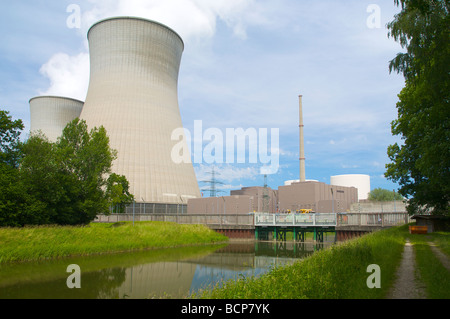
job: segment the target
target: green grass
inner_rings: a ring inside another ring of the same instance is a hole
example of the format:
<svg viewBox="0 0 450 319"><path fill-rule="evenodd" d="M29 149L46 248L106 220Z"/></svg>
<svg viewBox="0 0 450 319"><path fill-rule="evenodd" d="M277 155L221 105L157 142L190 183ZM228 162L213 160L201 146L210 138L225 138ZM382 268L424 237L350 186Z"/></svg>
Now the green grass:
<svg viewBox="0 0 450 319"><path fill-rule="evenodd" d="M450 233L446 232L437 232L432 234L432 239L435 244L448 256L450 256Z"/></svg>
<svg viewBox="0 0 450 319"><path fill-rule="evenodd" d="M428 242L434 242L448 258L450 255L449 249L450 245L450 233L444 233L440 232L426 235L410 235L408 236L414 247L419 275L426 286L428 298L433 299L450 299L450 273L442 264L438 258L431 249Z"/></svg>
<svg viewBox="0 0 450 319"><path fill-rule="evenodd" d="M221 287L218 286L212 289L202 291L192 296L192 298L219 299L300 299L304 298L319 299L349 299L353 298L364 299L380 299L385 296L395 279L395 271L400 262L405 242L406 227L400 227L372 233L362 237L335 245L328 249L317 252L311 256L292 265L275 268L269 272L259 277L250 277L224 282ZM381 269L381 289L369 289L366 282L371 273L367 273L367 267L372 264L378 264Z"/></svg>
<svg viewBox="0 0 450 319"><path fill-rule="evenodd" d="M227 237L219 234L202 225L182 225L174 223L158 222L136 222L134 225L128 221L127 223L105 224L93 223L85 227L72 227L52 226L17 228L0 228L0 263L35 261L64 257L130 251L160 248L168 248L204 244L210 244L227 241Z"/></svg>

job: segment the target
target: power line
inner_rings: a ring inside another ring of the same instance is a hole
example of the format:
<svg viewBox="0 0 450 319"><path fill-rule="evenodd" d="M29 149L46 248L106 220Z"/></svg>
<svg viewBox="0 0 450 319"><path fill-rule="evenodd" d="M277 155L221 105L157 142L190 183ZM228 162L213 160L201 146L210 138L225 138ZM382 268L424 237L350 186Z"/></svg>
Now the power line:
<svg viewBox="0 0 450 319"><path fill-rule="evenodd" d="M209 188L205 188L201 190L204 191L209 191L210 193L210 197L216 197L218 193L225 192L217 189L217 185L223 185L225 184L221 182L216 179L216 175L220 175L221 174L216 172L214 167L213 167L211 172L208 172L208 174L211 174L211 178L210 180L200 181L203 183L209 184L210 186Z"/></svg>

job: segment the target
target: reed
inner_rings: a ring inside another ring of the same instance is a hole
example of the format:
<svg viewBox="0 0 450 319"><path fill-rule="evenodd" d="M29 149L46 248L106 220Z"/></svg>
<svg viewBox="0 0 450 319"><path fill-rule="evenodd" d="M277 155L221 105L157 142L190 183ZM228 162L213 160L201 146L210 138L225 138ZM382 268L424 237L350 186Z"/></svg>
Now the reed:
<svg viewBox="0 0 450 319"><path fill-rule="evenodd" d="M84 227L46 226L18 228L0 228L0 264L12 262L36 261L63 257L130 251L160 248L167 248L217 243L227 241L226 237L217 233L202 225L182 225L174 223L160 222L123 222L125 223L105 224L93 223Z"/></svg>

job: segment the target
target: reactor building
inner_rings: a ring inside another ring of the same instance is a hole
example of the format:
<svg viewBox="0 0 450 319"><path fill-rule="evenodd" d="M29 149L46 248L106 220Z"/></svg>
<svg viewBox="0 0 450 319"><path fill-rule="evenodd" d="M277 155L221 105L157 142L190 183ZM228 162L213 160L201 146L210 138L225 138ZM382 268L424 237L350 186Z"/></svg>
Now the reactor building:
<svg viewBox="0 0 450 319"><path fill-rule="evenodd" d="M200 191L192 163L178 163L172 159L172 149L179 141L172 141L172 133L183 128L178 101L178 79L184 44L182 38L169 27L154 21L132 17L116 17L99 21L90 28L88 35L90 58L90 80L85 102L63 99L38 97L30 101L32 131L40 130L52 139L60 135L66 124L77 117L86 121L89 128L104 126L110 139L110 147L118 151L118 159L113 163L112 172L126 176L130 184L130 191L135 197L136 202L171 205L186 205L189 199L200 197ZM164 212L168 212L167 207L158 210Z"/></svg>

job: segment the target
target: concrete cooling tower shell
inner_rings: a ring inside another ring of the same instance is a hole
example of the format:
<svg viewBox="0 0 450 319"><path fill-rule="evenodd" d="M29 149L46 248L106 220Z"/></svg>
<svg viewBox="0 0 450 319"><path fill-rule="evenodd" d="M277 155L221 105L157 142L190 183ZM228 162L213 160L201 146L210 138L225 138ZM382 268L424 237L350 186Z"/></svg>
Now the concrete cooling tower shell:
<svg viewBox="0 0 450 319"><path fill-rule="evenodd" d="M126 176L130 184L130 191L134 194L136 202L179 204L186 204L188 199L200 197L200 193L192 163L176 164L171 157L172 148L182 139L173 142L171 138L173 130L183 128L178 102L178 77L184 44L179 35L169 28L159 23L144 19L129 17L118 17L100 21L92 26L88 34L91 64L90 82L87 97L81 116L90 127L104 126L110 138L111 147L118 151L118 158L113 165L113 172Z"/></svg>
<svg viewBox="0 0 450 319"><path fill-rule="evenodd" d="M57 138L61 136L64 128L69 123L80 116L84 103L75 99L53 96L41 96L30 99L30 130L31 134L41 131L51 142L56 142Z"/></svg>
<svg viewBox="0 0 450 319"><path fill-rule="evenodd" d="M332 185L339 186L352 187L356 187L358 190L358 200L365 200L368 198L368 194L371 191L370 186L370 175L354 174L348 174L350 175L345 175L331 176L330 183Z"/></svg>

